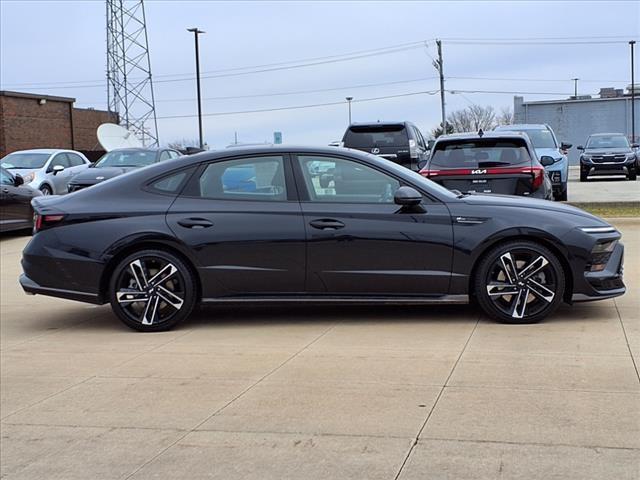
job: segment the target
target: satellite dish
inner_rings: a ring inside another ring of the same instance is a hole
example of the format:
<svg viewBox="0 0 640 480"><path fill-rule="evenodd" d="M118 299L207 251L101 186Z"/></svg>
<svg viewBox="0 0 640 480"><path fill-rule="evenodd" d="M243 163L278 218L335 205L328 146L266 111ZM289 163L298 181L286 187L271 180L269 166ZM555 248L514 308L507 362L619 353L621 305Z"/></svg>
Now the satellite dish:
<svg viewBox="0 0 640 480"><path fill-rule="evenodd" d="M104 123L99 126L97 130L97 138L102 147L108 152L115 149L124 148L136 148L143 147L142 143L134 134L134 133L119 125L111 123Z"/></svg>

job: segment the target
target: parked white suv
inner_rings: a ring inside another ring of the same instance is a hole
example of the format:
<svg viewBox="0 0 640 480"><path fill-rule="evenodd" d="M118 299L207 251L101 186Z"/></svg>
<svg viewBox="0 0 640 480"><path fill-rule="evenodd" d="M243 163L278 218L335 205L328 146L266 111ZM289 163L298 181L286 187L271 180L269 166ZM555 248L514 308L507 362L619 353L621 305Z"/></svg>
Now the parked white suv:
<svg viewBox="0 0 640 480"><path fill-rule="evenodd" d="M67 186L71 178L86 169L90 165L90 161L81 153L73 150L51 149L34 149L13 152L0 160L0 165L15 175L20 175L23 179L25 184L41 191L43 195L59 195L67 193Z"/></svg>

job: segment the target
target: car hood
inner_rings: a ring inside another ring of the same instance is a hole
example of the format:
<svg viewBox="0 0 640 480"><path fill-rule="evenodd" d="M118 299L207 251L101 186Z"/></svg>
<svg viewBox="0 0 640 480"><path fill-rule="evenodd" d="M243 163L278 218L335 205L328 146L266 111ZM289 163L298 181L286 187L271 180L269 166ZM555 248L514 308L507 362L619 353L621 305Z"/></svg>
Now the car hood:
<svg viewBox="0 0 640 480"><path fill-rule="evenodd" d="M96 168L87 168L81 173L73 177L70 183L94 184L123 174L136 169L138 167L98 167Z"/></svg>
<svg viewBox="0 0 640 480"><path fill-rule="evenodd" d="M615 154L623 154L633 153L632 149L624 147L618 148L595 149L586 149L584 152L587 154L592 155Z"/></svg>
<svg viewBox="0 0 640 480"><path fill-rule="evenodd" d="M476 205L484 211L490 211L490 207L514 207L524 209L546 210L553 214L568 214L591 220L590 224L595 224L603 226L610 226L607 222L579 208L566 204L527 197L523 197L506 195L492 195L474 194L463 197L464 202L471 205ZM522 215L526 215L525 211Z"/></svg>
<svg viewBox="0 0 640 480"><path fill-rule="evenodd" d="M12 168L8 168L10 169L5 169L7 170L14 175L18 174L19 175L24 178L25 177L29 174L38 172L41 169L28 169Z"/></svg>

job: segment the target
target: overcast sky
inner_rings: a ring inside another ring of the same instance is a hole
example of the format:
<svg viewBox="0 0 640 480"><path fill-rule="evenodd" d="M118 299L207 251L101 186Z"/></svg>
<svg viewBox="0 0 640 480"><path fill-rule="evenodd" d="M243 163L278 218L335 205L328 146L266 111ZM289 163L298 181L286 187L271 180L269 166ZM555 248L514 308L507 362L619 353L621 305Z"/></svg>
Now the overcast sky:
<svg viewBox="0 0 640 480"><path fill-rule="evenodd" d="M579 77L579 94L596 94L601 87L625 88L630 82L629 48L627 40L640 37L640 2L585 1L525 2L364 2L277 2L145 1L160 141L164 144L182 138L197 139L197 118L162 118L196 114L193 35L185 30L194 25L206 31L200 43L202 73L213 71L347 54L426 40L428 45L352 60L245 75L203 79L203 114L231 112L341 102L337 105L270 112L204 116L205 142L217 149L232 142L236 131L241 142L271 141L274 130L282 131L285 143L324 144L340 139L348 121L345 96L354 96L353 121L412 120L426 133L440 121L439 95L420 94L370 101L357 100L437 90L438 82L431 58L437 56L433 38L442 38L447 90L522 91L527 101L560 98L573 94L572 78ZM77 98L77 106L106 109L106 60L105 1L0 1L0 89L36 92ZM447 93L447 111L467 107L471 102L501 108L513 105L513 93ZM576 44L555 40L547 40L537 44L489 43L478 39L555 39L570 36L573 42L605 41L618 43ZM328 89L332 91L230 99L210 98L297 92ZM186 77L185 81L161 81Z"/></svg>

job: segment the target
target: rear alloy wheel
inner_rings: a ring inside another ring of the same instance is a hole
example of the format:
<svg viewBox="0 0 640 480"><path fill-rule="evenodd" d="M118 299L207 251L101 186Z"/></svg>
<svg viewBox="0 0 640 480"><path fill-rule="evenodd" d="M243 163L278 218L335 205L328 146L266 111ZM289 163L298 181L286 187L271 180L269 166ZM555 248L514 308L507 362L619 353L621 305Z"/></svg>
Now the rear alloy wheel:
<svg viewBox="0 0 640 480"><path fill-rule="evenodd" d="M120 262L113 272L110 283L110 300L113 311L127 326L140 331L162 331L170 329L189 316L195 306L195 280L191 271L182 260L170 253L158 250L143 250L129 256Z"/></svg>
<svg viewBox="0 0 640 480"><path fill-rule="evenodd" d="M565 285L564 271L557 257L548 249L536 243L527 241L516 241L499 246L488 253L481 261L475 279L475 290L479 304L487 315L503 323L521 324L538 322L554 312L562 301Z"/></svg>
<svg viewBox="0 0 640 480"><path fill-rule="evenodd" d="M40 192L43 194L41 195L49 196L47 195L52 195L52 191L50 187L48 185L44 185L40 187Z"/></svg>

